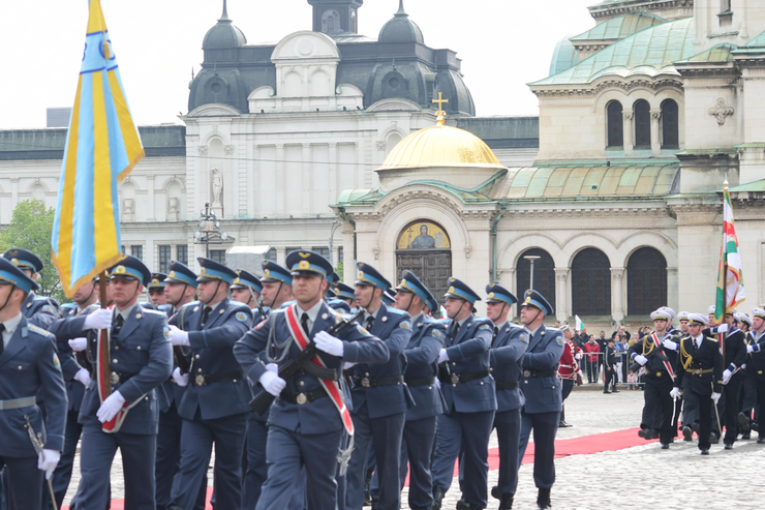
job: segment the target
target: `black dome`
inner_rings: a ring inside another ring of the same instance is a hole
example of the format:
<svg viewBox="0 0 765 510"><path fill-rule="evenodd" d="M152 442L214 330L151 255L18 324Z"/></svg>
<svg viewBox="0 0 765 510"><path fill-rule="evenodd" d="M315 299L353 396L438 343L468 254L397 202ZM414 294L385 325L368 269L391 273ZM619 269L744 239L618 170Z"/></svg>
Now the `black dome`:
<svg viewBox="0 0 765 510"><path fill-rule="evenodd" d="M382 43L415 43L424 44L424 39L423 34L418 25L409 19L409 15L404 11L403 4L403 0L400 0L400 6L398 11L391 20L386 23L382 28L379 34L378 40Z"/></svg>
<svg viewBox="0 0 765 510"><path fill-rule="evenodd" d="M232 24L232 20L227 16L227 10L226 1L224 0L223 13L217 24L208 31L204 39L203 46L203 50L224 49L239 47L246 45L246 37L240 29Z"/></svg>

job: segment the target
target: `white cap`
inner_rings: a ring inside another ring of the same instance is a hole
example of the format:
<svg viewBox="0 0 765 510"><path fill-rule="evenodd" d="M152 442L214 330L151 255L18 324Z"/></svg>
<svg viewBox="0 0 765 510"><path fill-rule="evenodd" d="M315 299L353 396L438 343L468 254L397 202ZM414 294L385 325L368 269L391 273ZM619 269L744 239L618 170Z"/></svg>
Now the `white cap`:
<svg viewBox="0 0 765 510"><path fill-rule="evenodd" d="M751 311L752 316L755 317L759 317L765 319L765 309L759 308L753 308Z"/></svg>
<svg viewBox="0 0 765 510"><path fill-rule="evenodd" d="M656 310L649 315L652 320L664 320L672 323L672 314L670 314L671 310L664 307L660 307L660 308Z"/></svg>
<svg viewBox="0 0 765 510"><path fill-rule="evenodd" d="M704 326L708 325L708 319L705 315L698 313L689 313L689 324L692 325L704 325Z"/></svg>
<svg viewBox="0 0 765 510"><path fill-rule="evenodd" d="M745 323L749 326L751 327L752 325L752 321L747 314L743 313L736 313L734 316L736 321Z"/></svg>
<svg viewBox="0 0 765 510"><path fill-rule="evenodd" d="M708 309L708 314L714 314L716 309L716 307L715 305L711 305Z"/></svg>
<svg viewBox="0 0 765 510"><path fill-rule="evenodd" d="M689 319L689 313L685 311L682 311L678 313L678 317L677 315L679 321L684 321L682 320L688 321Z"/></svg>

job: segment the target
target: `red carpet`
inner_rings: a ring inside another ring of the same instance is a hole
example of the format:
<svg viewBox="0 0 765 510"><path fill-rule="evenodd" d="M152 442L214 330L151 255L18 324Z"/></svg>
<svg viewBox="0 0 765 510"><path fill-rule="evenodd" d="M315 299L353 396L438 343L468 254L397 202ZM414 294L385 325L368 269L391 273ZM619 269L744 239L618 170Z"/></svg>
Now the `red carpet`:
<svg viewBox="0 0 765 510"><path fill-rule="evenodd" d="M555 443L555 458L561 458L573 455L581 455L592 454L607 451L616 451L658 441L654 440L647 441L637 436L638 428L629 429L605 433L589 435L570 439L558 439ZM489 449L489 470L495 470L499 469L499 453L498 448ZM528 444L522 464L534 463L534 442ZM112 500L111 510L124 510L123 500ZM205 510L213 509L209 504L209 498L212 492L212 488L208 488L208 503ZM455 462L454 477L458 476L458 466ZM68 506L64 506L61 510L69 510ZM408 477L406 484L408 486Z"/></svg>

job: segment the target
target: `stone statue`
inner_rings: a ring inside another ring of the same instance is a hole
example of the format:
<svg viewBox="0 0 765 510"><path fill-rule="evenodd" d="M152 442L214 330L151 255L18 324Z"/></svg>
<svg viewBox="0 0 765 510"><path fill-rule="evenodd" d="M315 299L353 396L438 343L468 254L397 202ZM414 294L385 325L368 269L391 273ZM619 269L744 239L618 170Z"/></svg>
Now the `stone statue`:
<svg viewBox="0 0 765 510"><path fill-rule="evenodd" d="M170 197L169 201L167 217L168 221L177 221L179 214L179 201L177 197Z"/></svg>
<svg viewBox="0 0 765 510"><path fill-rule="evenodd" d="M222 206L220 199L221 199L221 195L223 183L222 182L222 177L219 169L212 169L212 183L213 199L212 208L221 208Z"/></svg>

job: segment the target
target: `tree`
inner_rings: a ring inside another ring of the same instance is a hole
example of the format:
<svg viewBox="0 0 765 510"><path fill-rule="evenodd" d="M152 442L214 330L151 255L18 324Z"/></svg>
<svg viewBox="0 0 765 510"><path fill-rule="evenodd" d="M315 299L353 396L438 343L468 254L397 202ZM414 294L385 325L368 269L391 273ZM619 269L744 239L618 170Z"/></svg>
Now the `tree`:
<svg viewBox="0 0 765 510"><path fill-rule="evenodd" d="M44 267L37 282L40 287L37 294L52 297L61 302L68 301L61 288L58 274L51 261L51 237L54 219L54 208L46 209L44 204L37 200L31 199L19 202L14 210L11 222L0 234L0 253L12 248L22 248L33 252L43 261Z"/></svg>
<svg viewBox="0 0 765 510"><path fill-rule="evenodd" d="M335 268L335 270L338 274L340 278L339 282L340 280L342 283L344 276L344 266L343 261L339 262Z"/></svg>

